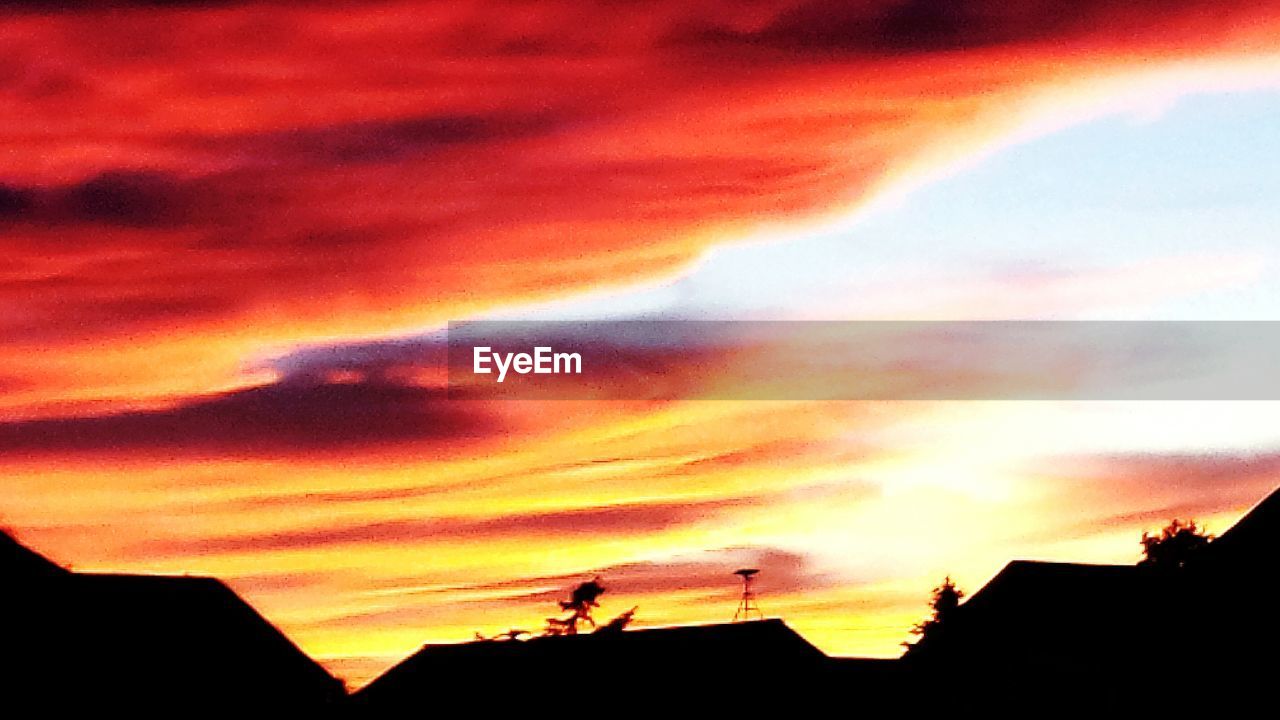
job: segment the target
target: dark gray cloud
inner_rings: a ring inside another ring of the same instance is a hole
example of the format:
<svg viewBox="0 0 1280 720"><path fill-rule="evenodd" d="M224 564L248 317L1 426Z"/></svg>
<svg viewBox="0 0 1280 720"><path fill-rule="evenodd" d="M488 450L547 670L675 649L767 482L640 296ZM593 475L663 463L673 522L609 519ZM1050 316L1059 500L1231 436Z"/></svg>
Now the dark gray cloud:
<svg viewBox="0 0 1280 720"><path fill-rule="evenodd" d="M35 193L29 189L4 184L0 184L0 220L19 217L31 211L35 203Z"/></svg>
<svg viewBox="0 0 1280 720"><path fill-rule="evenodd" d="M353 448L454 441L501 432L498 422L477 405L447 401L443 390L375 382L335 383L287 382L192 399L169 409L0 423L0 456L34 456L68 454L119 454L157 452L187 454L269 455L320 454Z"/></svg>
<svg viewBox="0 0 1280 720"><path fill-rule="evenodd" d="M1071 3L1030 3L999 0L890 0L883 2L846 2L839 0L814 0L778 4L778 11L767 21L742 30L713 20L675 32L673 40L684 47L703 50L784 52L798 56L821 54L875 55L942 52L1035 42L1089 32L1097 35L1122 34L1151 25L1152 17L1182 12L1203 4L1190 0L1155 1L1087 0Z"/></svg>
<svg viewBox="0 0 1280 720"><path fill-rule="evenodd" d="M51 187L24 187L12 185L0 185L0 221L37 223L42 225L91 224L122 227L172 227L190 219L202 193L192 182L156 172L123 169L104 172L73 184Z"/></svg>
<svg viewBox="0 0 1280 720"><path fill-rule="evenodd" d="M525 137L553 129L558 124L551 114L519 115L493 113L470 115L432 115L384 120L375 120L328 126L295 128L283 131L227 138L213 143L219 149L270 162L298 162L322 165L387 162L449 148Z"/></svg>

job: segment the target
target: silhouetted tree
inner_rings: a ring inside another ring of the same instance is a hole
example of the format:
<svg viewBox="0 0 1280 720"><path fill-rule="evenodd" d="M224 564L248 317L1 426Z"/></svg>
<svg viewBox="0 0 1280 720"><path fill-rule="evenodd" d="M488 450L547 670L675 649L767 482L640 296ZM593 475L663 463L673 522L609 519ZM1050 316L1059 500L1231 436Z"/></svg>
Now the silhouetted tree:
<svg viewBox="0 0 1280 720"><path fill-rule="evenodd" d="M595 630L595 632L607 634L622 632L633 620L637 607L632 607L631 609L617 616Z"/></svg>
<svg viewBox="0 0 1280 720"><path fill-rule="evenodd" d="M931 614L927 619L914 625L910 632L920 637L915 643L907 642L902 643L908 648L908 654L917 653L932 643L950 627L949 623L965 594L948 575L941 584L932 590L930 602Z"/></svg>
<svg viewBox="0 0 1280 720"><path fill-rule="evenodd" d="M599 606L598 599L606 590L600 581L598 576L591 581L581 583L572 591L569 600L559 601L560 609L571 612L567 618L547 618L547 624L544 635L570 635L577 634L579 622L584 622L595 628L596 624L591 616L592 609Z"/></svg>
<svg viewBox="0 0 1280 720"><path fill-rule="evenodd" d="M1176 519L1155 534L1144 532L1141 541L1144 557L1139 564L1163 569L1174 569L1184 567L1190 558L1213 540L1213 536L1208 533L1193 520L1183 521Z"/></svg>

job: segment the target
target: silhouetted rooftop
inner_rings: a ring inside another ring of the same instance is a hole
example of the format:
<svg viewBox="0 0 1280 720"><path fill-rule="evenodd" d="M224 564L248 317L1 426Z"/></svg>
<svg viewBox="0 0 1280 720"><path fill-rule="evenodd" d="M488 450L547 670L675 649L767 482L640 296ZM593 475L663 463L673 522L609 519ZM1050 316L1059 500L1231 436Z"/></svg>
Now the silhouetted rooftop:
<svg viewBox="0 0 1280 720"><path fill-rule="evenodd" d="M968 612L984 611L998 606L1003 612L1012 605L1021 605L1042 612L1051 605L1110 604L1142 588L1145 582L1138 566L1126 566L1017 560L1009 563L995 576L963 604Z"/></svg>
<svg viewBox="0 0 1280 720"><path fill-rule="evenodd" d="M0 529L0 577L25 579L46 577L67 574L68 571L41 555L29 549L5 532Z"/></svg>
<svg viewBox="0 0 1280 720"><path fill-rule="evenodd" d="M955 610L945 629L911 651L910 657L934 662L992 664L1026 671L1036 668L1068 669L1074 672L1097 671L1101 668L1141 668L1148 657L1175 654L1189 643L1206 651L1215 650L1220 662L1249 642L1276 635L1275 624L1269 621L1269 586L1280 539L1280 490L1264 499L1224 534L1187 562L1187 573L1140 565L1101 565L1014 560ZM1250 618L1247 625L1232 625L1232 618Z"/></svg>
<svg viewBox="0 0 1280 720"><path fill-rule="evenodd" d="M205 577L78 573L67 571L6 536L4 573L6 584L14 588L4 596L3 628L7 651L26 658L11 679L16 694L42 698L45 708L60 703L82 703L100 707L165 707L180 699L198 699L202 705L315 706L342 698L342 686L221 581Z"/></svg>
<svg viewBox="0 0 1280 720"><path fill-rule="evenodd" d="M1280 556L1280 490L1273 492L1252 508L1235 524L1209 545L1207 555L1210 562L1254 565Z"/></svg>
<svg viewBox="0 0 1280 720"><path fill-rule="evenodd" d="M814 672L828 658L819 650L777 618L750 622L636 629L618 633L539 637L523 641L490 640L456 644L428 645L356 693L355 699L366 707L385 709L417 707L434 695L484 687L530 691L556 681L576 668L592 668L606 676L630 678L641 686L714 683L716 678L749 670L775 677L783 674Z"/></svg>

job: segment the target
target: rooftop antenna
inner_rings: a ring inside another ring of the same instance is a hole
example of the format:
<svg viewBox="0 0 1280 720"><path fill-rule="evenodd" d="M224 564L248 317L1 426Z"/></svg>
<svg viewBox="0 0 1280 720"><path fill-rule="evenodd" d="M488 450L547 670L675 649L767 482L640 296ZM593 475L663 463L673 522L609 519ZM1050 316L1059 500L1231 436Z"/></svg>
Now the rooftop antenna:
<svg viewBox="0 0 1280 720"><path fill-rule="evenodd" d="M763 614L756 601L755 594L752 588L753 579L760 571L755 568L743 568L732 573L742 578L743 590L739 604L733 618L733 622L745 621L750 620L753 614L758 619L763 619Z"/></svg>

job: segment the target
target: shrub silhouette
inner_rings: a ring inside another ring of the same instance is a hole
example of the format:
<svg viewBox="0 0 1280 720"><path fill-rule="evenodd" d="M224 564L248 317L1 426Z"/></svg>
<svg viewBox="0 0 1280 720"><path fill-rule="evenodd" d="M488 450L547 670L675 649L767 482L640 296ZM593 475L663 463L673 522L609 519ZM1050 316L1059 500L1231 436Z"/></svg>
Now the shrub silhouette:
<svg viewBox="0 0 1280 720"><path fill-rule="evenodd" d="M1164 569L1176 569L1184 567L1193 556L1212 541L1213 537L1193 520L1184 521L1175 519L1155 534L1144 532L1140 541L1144 556L1139 565Z"/></svg>
<svg viewBox="0 0 1280 720"><path fill-rule="evenodd" d="M615 617L595 630L595 632L604 634L619 633L625 630L633 620L637 607L632 607L631 609Z"/></svg>
<svg viewBox="0 0 1280 720"><path fill-rule="evenodd" d="M598 599L606 590L598 577L590 581L579 584L571 593L569 600L559 601L560 609L571 612L566 618L548 618L544 635L577 635L579 622L585 622L594 628L596 625L591 615L592 609L599 606Z"/></svg>

